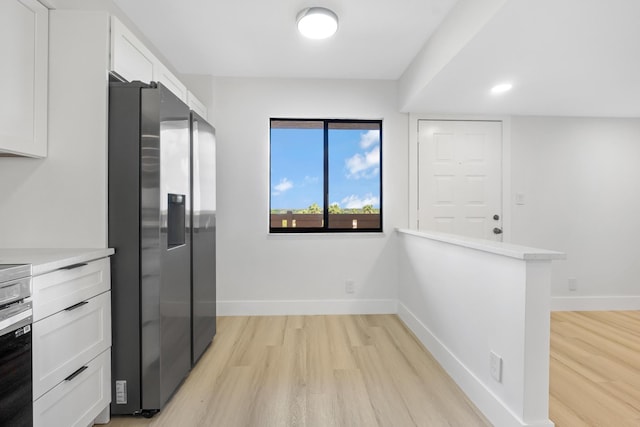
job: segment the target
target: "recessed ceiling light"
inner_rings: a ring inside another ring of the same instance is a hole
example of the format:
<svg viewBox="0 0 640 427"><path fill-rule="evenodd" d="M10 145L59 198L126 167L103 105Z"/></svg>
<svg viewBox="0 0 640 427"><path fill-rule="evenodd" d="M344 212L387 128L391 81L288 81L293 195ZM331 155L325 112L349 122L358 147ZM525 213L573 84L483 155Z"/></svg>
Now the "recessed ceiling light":
<svg viewBox="0 0 640 427"><path fill-rule="evenodd" d="M322 39L330 37L337 31L338 25L338 17L334 12L328 9L320 7L310 7L299 12L297 16L297 26L300 33L306 37L314 39Z"/></svg>
<svg viewBox="0 0 640 427"><path fill-rule="evenodd" d="M510 83L501 83L492 87L491 92L493 94L501 94L506 92L512 89L513 85Z"/></svg>

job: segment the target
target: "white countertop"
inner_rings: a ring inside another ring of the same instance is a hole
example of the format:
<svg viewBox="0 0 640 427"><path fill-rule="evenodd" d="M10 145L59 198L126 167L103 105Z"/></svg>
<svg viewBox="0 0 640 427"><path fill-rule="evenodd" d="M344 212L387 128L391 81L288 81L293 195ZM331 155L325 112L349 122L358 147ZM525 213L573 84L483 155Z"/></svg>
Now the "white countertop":
<svg viewBox="0 0 640 427"><path fill-rule="evenodd" d="M431 231L404 229L397 228L397 232L414 236L451 244L518 259L525 260L561 260L566 259L566 253L543 249L534 248L518 245L463 236Z"/></svg>
<svg viewBox="0 0 640 427"><path fill-rule="evenodd" d="M0 264L32 264L32 275L36 276L74 264L86 262L106 257L114 254L114 249L110 248L63 248L59 249L55 248L48 249L34 248L0 248Z"/></svg>

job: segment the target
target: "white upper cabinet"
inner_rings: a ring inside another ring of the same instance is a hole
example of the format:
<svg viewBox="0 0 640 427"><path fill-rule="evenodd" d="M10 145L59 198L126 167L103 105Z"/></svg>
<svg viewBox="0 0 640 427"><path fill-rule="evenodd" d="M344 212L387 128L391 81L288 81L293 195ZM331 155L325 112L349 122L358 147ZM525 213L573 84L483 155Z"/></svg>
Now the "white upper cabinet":
<svg viewBox="0 0 640 427"><path fill-rule="evenodd" d="M162 63L158 61L154 66L154 76L153 80L161 83L165 86L173 93L184 102L187 103L187 89L185 85L169 70Z"/></svg>
<svg viewBox="0 0 640 427"><path fill-rule="evenodd" d="M154 80L154 65L157 61L155 57L137 37L116 18L112 16L111 21L111 69L128 81L138 80L143 82L148 83Z"/></svg>
<svg viewBox="0 0 640 427"><path fill-rule="evenodd" d="M207 107L191 92L187 90L187 104L191 110L195 111L199 115L204 119L208 121L207 112L208 114Z"/></svg>
<svg viewBox="0 0 640 427"><path fill-rule="evenodd" d="M0 155L20 155L34 157L45 157L47 153L47 91L48 69L48 9L35 0L1 0L0 5L0 56L2 63L0 70L0 147Z"/></svg>
<svg viewBox="0 0 640 427"><path fill-rule="evenodd" d="M127 81L138 80L147 83L153 81L160 82L183 101L187 103L187 87L135 36L118 18L111 16L111 69Z"/></svg>

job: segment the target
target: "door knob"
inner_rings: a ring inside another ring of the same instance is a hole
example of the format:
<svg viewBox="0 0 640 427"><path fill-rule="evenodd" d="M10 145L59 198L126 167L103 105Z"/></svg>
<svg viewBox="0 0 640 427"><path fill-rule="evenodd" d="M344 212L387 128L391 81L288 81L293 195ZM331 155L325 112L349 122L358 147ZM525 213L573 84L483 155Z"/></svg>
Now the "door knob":
<svg viewBox="0 0 640 427"><path fill-rule="evenodd" d="M495 214L493 217L494 220L498 221L500 218L498 214Z"/></svg>
<svg viewBox="0 0 640 427"><path fill-rule="evenodd" d="M493 233L496 234L501 234L503 233L502 229L501 229L497 227L496 226L493 230Z"/></svg>

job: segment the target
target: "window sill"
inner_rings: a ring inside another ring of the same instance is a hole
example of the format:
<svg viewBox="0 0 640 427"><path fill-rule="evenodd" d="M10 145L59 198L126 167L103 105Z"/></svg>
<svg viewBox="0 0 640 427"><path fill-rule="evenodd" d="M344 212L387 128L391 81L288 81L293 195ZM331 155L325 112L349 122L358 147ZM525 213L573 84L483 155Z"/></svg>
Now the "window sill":
<svg viewBox="0 0 640 427"><path fill-rule="evenodd" d="M266 236L270 239L275 238L309 239L312 240L322 238L354 239L355 238L365 238L369 239L374 238L384 238L388 237L389 233L383 231L379 232L353 232L345 231L343 232L302 232L298 233L292 232L278 233L268 232Z"/></svg>

